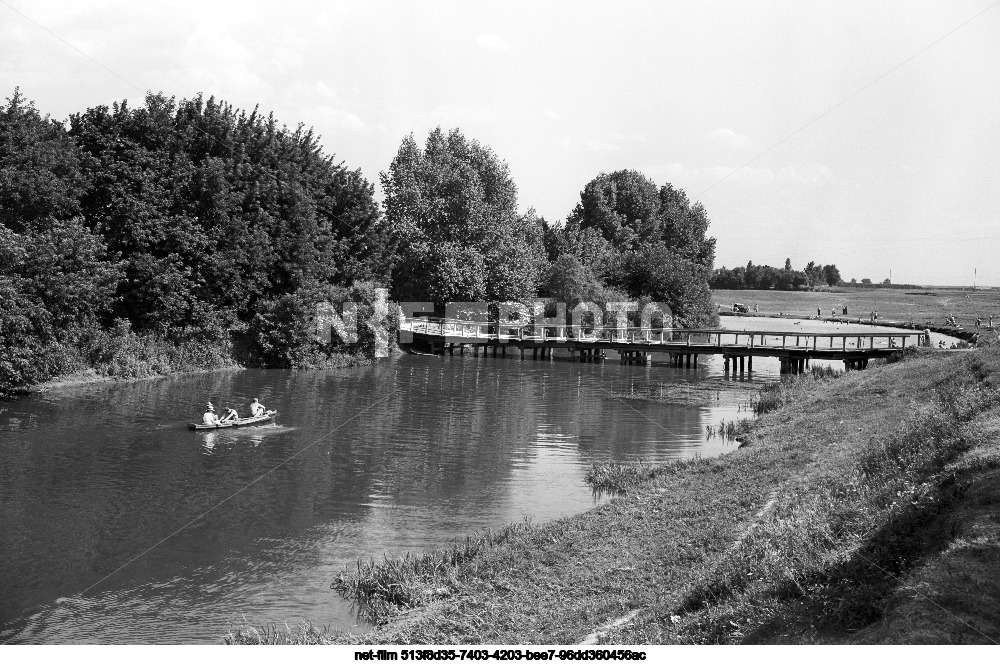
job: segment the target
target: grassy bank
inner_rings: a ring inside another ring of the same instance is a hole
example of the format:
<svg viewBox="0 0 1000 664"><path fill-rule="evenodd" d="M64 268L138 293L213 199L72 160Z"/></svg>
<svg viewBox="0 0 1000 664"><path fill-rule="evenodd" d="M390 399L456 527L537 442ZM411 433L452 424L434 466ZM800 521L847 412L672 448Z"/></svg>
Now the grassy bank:
<svg viewBox="0 0 1000 664"><path fill-rule="evenodd" d="M105 382L137 380L228 369L237 369L247 366L259 366L259 358L237 344L228 342L186 341L169 340L154 334L133 332L125 327L94 333L73 345L51 344L45 349L44 370L39 374L49 377L37 383L13 386L0 385L0 400L70 387ZM299 369L332 369L370 364L372 359L362 354L336 353L316 353L302 358ZM391 345L390 352L399 352L397 346Z"/></svg>
<svg viewBox="0 0 1000 664"><path fill-rule="evenodd" d="M363 563L334 581L334 587L359 601L359 609L377 626L365 634L332 634L307 626L266 636L244 627L226 637L229 642L450 643L874 643L990 643L1000 640L1000 586L994 573L1000 554L997 506L1000 502L1000 354L993 348L959 354L917 353L906 360L835 378L816 373L773 386L754 405L762 414L741 448L723 457L669 464L594 469L603 488L623 495L587 513L541 525L518 524L457 543L450 549L408 558Z"/></svg>
<svg viewBox="0 0 1000 664"><path fill-rule="evenodd" d="M799 291L713 290L713 304L720 305L725 312L734 301L749 305L752 311L756 303L761 314L783 314L789 317L807 318L815 316L818 307L825 318L834 311L840 317L844 306L848 307L848 316L867 320L871 311L877 311L880 320L913 321L918 324L943 325L947 316L954 315L959 325L973 330L975 318L980 317L985 323L993 314L995 327L1000 328L1000 290L969 291L938 289L907 291L892 289L837 289L811 292Z"/></svg>

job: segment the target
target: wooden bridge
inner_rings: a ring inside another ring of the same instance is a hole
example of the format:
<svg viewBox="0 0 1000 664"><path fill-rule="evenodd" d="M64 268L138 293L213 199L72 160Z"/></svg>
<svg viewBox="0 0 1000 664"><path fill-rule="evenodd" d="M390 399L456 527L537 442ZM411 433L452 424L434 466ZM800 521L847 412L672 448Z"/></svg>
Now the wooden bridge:
<svg viewBox="0 0 1000 664"><path fill-rule="evenodd" d="M400 325L400 342L429 346L431 352L465 353L467 349L478 356L479 352L507 355L507 349L519 351L521 359L530 349L533 359L549 359L555 349L567 350L574 361L594 362L603 359L605 350L618 351L622 363L651 363L653 353L665 353L673 366L697 366L699 355L723 355L726 370L750 371L754 357L774 357L780 360L781 373L801 373L812 359L843 360L847 369L863 369L870 359L887 357L909 346L919 345L924 334L917 332L858 332L815 333L776 331L737 331L718 328L704 329L571 326L484 322L424 317L403 318Z"/></svg>

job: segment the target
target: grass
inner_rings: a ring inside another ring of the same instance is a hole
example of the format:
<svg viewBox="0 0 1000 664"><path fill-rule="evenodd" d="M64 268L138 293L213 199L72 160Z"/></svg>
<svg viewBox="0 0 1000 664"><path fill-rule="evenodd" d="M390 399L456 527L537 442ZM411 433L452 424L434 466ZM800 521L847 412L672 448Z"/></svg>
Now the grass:
<svg viewBox="0 0 1000 664"><path fill-rule="evenodd" d="M901 361L833 377L811 373L768 386L758 400L759 419L740 448L725 456L661 465L597 466L590 473L592 484L624 494L586 513L544 524L517 524L502 536L473 539L425 556L364 563L337 580L341 591L371 613L375 628L362 634L332 633L326 638L335 643L574 643L598 632L602 643L711 643L994 642L1000 639L1000 585L994 572L1000 549L995 507L1000 498L1000 353L991 347L960 354L917 353Z"/></svg>
<svg viewBox="0 0 1000 664"><path fill-rule="evenodd" d="M309 622L296 623L293 627L285 623L280 624L273 623L265 625L251 625L244 620L244 623L228 632L223 638L223 643L227 645L323 645L331 643L328 629L315 627Z"/></svg>
<svg viewBox="0 0 1000 664"><path fill-rule="evenodd" d="M943 326L946 316L955 315L958 324L972 330L977 316L985 322L993 315L995 327L1000 328L1000 290L965 291L956 289L928 289L916 291L906 291L894 289L857 289L845 288L826 291L713 290L713 301L727 311L733 302L746 303L752 309L757 304L761 314L783 314L789 317L807 318L815 316L818 307L825 318L835 309L839 317L846 304L849 317L867 319L871 311L877 311L880 320L913 321L918 324L930 323Z"/></svg>

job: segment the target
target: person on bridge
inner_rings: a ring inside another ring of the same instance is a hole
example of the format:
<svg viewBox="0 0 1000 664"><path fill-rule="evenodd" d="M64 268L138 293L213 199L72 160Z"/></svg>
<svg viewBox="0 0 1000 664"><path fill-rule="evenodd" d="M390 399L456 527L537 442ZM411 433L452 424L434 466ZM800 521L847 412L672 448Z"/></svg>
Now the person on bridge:
<svg viewBox="0 0 1000 664"><path fill-rule="evenodd" d="M219 419L215 412L214 405L210 402L208 402L206 411L203 416L203 423L210 425L215 425L219 424Z"/></svg>

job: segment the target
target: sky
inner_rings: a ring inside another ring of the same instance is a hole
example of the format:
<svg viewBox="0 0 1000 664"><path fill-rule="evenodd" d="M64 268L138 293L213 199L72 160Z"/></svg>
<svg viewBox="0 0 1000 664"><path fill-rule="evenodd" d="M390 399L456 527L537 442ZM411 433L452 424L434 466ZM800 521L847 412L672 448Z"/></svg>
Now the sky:
<svg viewBox="0 0 1000 664"><path fill-rule="evenodd" d="M325 150L377 186L407 134L422 142L433 128L456 129L492 149L511 169L522 211L532 207L549 221L562 221L571 212L587 182L603 172L633 168L661 185L669 182L705 205L717 243L716 266L818 262L838 265L843 277L918 284L1000 286L1000 0L744 2L419 2L212 1L0 0L0 100L18 88L42 112L62 120L89 107L124 100L139 106L147 90L186 99L201 93L249 110L257 106L293 128L301 122L317 131Z"/></svg>

